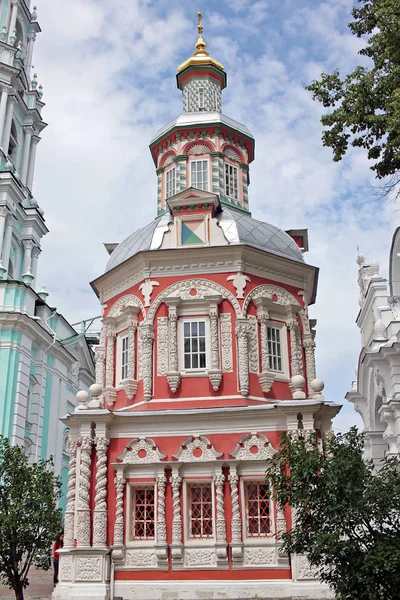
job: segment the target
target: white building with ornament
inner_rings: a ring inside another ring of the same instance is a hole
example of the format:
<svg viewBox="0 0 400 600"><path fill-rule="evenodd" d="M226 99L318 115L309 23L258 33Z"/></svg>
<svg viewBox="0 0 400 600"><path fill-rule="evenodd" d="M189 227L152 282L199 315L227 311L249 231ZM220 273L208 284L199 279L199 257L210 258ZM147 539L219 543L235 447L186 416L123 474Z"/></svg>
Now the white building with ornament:
<svg viewBox="0 0 400 600"><path fill-rule="evenodd" d="M247 127L222 114L222 91L226 85L224 66L208 54L199 18L199 34L194 55L178 67L177 84L183 95L183 112L157 133L150 145L157 176L157 217L119 244L106 244L111 253L105 272L91 283L103 309L100 343L96 350L96 384L77 393L78 405L62 421L69 430L69 475L64 547L60 552L60 582L52 593L55 600L69 600L225 598L329 597L329 591L315 580L305 557L284 555L278 535L291 526L292 514L279 509L269 496L269 485L265 478L266 462L277 452L282 431L316 432L322 439L331 429L331 422L340 407L322 396L323 384L315 375L315 321L309 318L309 308L316 300L318 269L304 260L309 240L305 229L284 230L253 218L249 209L249 167L254 158L255 140Z"/></svg>
<svg viewBox="0 0 400 600"><path fill-rule="evenodd" d="M41 252L41 240L48 231L43 212L33 194L36 150L46 124L42 117L43 91L36 74L31 72L35 38L40 32L36 10L27 0L1 0L0 5L0 434L10 439L12 443L24 446L31 460L35 461L53 456L56 472L62 476L64 494L61 504L65 506L69 456L67 447L68 430L58 419L69 410L73 410L77 389L92 384L94 377L94 364L92 352L87 342L84 331L77 331L48 301L48 291L36 289L38 262Z"/></svg>

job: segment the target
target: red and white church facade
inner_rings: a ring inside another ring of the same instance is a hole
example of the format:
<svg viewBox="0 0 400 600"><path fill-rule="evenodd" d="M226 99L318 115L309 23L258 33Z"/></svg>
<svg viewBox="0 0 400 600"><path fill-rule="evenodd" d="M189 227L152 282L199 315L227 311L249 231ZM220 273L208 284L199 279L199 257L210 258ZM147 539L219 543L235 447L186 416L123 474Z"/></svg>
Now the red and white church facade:
<svg viewBox="0 0 400 600"><path fill-rule="evenodd" d="M284 555L278 535L292 524L289 510L280 511L269 496L265 473L267 460L276 452L282 431L302 429L326 434L339 407L322 397L323 382L316 378L314 352L314 322L309 319L308 308L315 300L318 270L303 261L308 242L306 230L285 231L251 217L248 202L249 165L254 157L254 139L247 128L221 113L221 93L227 82L223 66L207 53L200 22L195 54L178 68L177 82L184 99L183 113L157 133L150 147L158 175L158 217L112 249L106 272L91 283L103 307L102 334L96 353L96 384L77 394L78 407L62 420L69 428L70 460L64 548L60 553L60 582L54 590L53 599L145 599L329 597L328 590L314 580L305 557Z"/></svg>

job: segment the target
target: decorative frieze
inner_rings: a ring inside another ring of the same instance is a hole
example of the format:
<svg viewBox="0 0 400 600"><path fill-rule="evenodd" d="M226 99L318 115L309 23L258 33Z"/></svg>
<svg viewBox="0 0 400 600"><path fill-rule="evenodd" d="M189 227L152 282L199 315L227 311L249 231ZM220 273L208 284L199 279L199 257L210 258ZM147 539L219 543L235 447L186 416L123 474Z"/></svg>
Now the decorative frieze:
<svg viewBox="0 0 400 600"><path fill-rule="evenodd" d="M166 455L162 454L155 443L153 439L145 437L135 438L129 442L124 450L117 458L125 464L143 464L158 463L162 459L166 458Z"/></svg>
<svg viewBox="0 0 400 600"><path fill-rule="evenodd" d="M77 441L69 441L68 446L69 456L70 454L69 463L67 495L67 502L64 523L64 548L73 547L74 543L74 532L75 510L76 479L77 467L76 461L77 457Z"/></svg>
<svg viewBox="0 0 400 600"><path fill-rule="evenodd" d="M224 314L220 314L221 344L222 366L223 372L231 372L233 369L232 346L233 342L232 337L232 319L230 313L226 313Z"/></svg>
<svg viewBox="0 0 400 600"><path fill-rule="evenodd" d="M277 548L268 548L260 546L261 547L244 547L244 554L243 567L260 567L277 566L278 562L277 553Z"/></svg>
<svg viewBox="0 0 400 600"><path fill-rule="evenodd" d="M80 449L80 461L81 459L79 478L78 506L77 517L77 546L90 546L91 525L89 499L91 468L92 437L82 437Z"/></svg>
<svg viewBox="0 0 400 600"><path fill-rule="evenodd" d="M179 450L173 457L182 462L203 462L214 461L223 455L223 453L217 452L209 440L204 436L190 436L184 440L179 449Z"/></svg>
<svg viewBox="0 0 400 600"><path fill-rule="evenodd" d="M185 548L184 559L184 566L188 568L201 567L217 567L217 559L216 554L214 548Z"/></svg>
<svg viewBox="0 0 400 600"><path fill-rule="evenodd" d="M107 481L107 450L109 443L108 438L100 438L96 437L94 441L97 455L96 469L95 502L93 529L93 546L107 546Z"/></svg>
<svg viewBox="0 0 400 600"><path fill-rule="evenodd" d="M168 369L168 317L158 317L157 322L157 376L166 376Z"/></svg>
<svg viewBox="0 0 400 600"><path fill-rule="evenodd" d="M274 449L265 435L261 433L251 433L243 436L237 444L236 449L230 452L229 454L238 460L267 460L273 457L277 450Z"/></svg>
<svg viewBox="0 0 400 600"><path fill-rule="evenodd" d="M139 328L140 333L142 365L142 372L144 396L144 400L147 401L151 400L152 396L153 361L153 352L154 330L153 326L149 324L142 324Z"/></svg>
<svg viewBox="0 0 400 600"><path fill-rule="evenodd" d="M76 564L76 581L101 581L102 578L101 567L102 558L99 556L93 556L89 557L88 556L84 557L77 557Z"/></svg>
<svg viewBox="0 0 400 600"><path fill-rule="evenodd" d="M235 323L236 333L237 338L238 358L239 389L242 396L247 396L249 392L249 361L248 338L248 333L249 325L247 319L237 319Z"/></svg>
<svg viewBox="0 0 400 600"><path fill-rule="evenodd" d="M145 549L147 548L138 548L136 549L131 549L126 551L125 561L125 565L130 567L139 569L140 568L157 568L157 557L156 550L153 548Z"/></svg>

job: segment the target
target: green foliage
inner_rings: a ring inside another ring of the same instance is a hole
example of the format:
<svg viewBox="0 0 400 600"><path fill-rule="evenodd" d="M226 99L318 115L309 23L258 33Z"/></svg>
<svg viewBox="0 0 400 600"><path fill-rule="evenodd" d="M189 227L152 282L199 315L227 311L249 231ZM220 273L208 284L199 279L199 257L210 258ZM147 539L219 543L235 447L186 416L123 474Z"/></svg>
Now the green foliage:
<svg viewBox="0 0 400 600"><path fill-rule="evenodd" d="M323 145L333 148L334 161L340 161L347 152L349 146L365 148L368 152L368 158L374 161L371 168L379 180L390 175L393 181L389 188L398 185L400 166L400 0L358 0L352 11L354 21L349 24L350 31L359 38L367 36L366 46L358 53L371 59L371 68L358 66L353 72L341 78L337 70L332 74L321 73L321 80L314 81L306 88L313 92L313 98L321 102L324 107L334 109L330 113L322 116L321 123L326 128L322 134Z"/></svg>
<svg viewBox="0 0 400 600"><path fill-rule="evenodd" d="M9 440L0 436L0 580L14 590L17 599L23 600L23 590L29 584L27 576L32 561L37 554L48 554L56 535L61 529L61 511L57 506L61 491L60 479L55 477L52 468L53 464L51 459L33 464L28 464L28 459L23 449L17 446L11 446Z"/></svg>
<svg viewBox="0 0 400 600"><path fill-rule="evenodd" d="M297 439L289 434L283 434L280 449L267 469L267 476L273 485L274 496L281 507L288 506L295 510L296 520L291 530L283 536L285 551L307 554L311 564L317 571L321 580L327 582L340 600L392 600L400 598L400 479L398 459L385 459L376 471L371 463L363 460L363 436L353 427L348 433L330 437L323 453L315 436Z"/></svg>

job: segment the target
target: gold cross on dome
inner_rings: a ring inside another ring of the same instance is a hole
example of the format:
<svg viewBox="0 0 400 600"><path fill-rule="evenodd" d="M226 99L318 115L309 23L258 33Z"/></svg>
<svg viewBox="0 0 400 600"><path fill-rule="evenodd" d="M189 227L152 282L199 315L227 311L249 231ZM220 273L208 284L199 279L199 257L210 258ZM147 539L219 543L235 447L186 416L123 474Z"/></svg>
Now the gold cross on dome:
<svg viewBox="0 0 400 600"><path fill-rule="evenodd" d="M202 13L200 12L198 12L198 32L199 36L202 36L203 32L202 19Z"/></svg>

